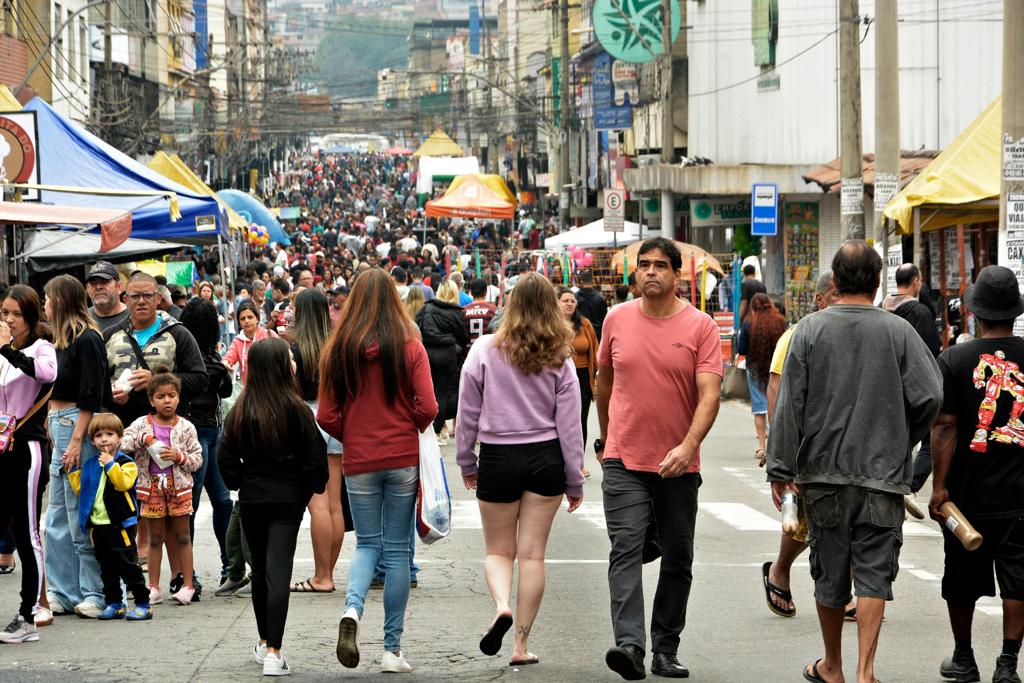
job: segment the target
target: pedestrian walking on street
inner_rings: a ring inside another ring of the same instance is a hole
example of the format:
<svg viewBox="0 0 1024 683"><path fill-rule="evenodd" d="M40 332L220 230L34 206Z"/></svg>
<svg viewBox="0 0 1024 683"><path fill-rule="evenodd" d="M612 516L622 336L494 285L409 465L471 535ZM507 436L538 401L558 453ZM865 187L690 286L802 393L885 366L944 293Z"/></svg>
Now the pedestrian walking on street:
<svg viewBox="0 0 1024 683"><path fill-rule="evenodd" d="M577 276L577 281L580 289L576 295L580 314L591 322L598 340L602 339L604 322L608 312L607 302L600 290L596 288L593 273L589 270L580 272Z"/></svg>
<svg viewBox="0 0 1024 683"><path fill-rule="evenodd" d="M519 562L516 622L510 667L537 663L540 659L528 650L529 638L545 588L544 558L552 522L564 495L569 499L569 513L577 509L583 500L583 435L579 425L580 389L572 353L573 333L561 310L551 283L537 272L522 276L509 300L499 333L477 339L464 365L460 395L461 414L457 427L457 457L467 489L476 491L484 531L486 580L497 612L479 645L486 656L499 653L504 635L513 625L511 596L515 561ZM480 440L479 459L474 451Z"/></svg>
<svg viewBox="0 0 1024 683"><path fill-rule="evenodd" d="M1024 545L1024 457L1024 425L1020 419L1024 409L1024 374L1024 340L1014 334L1014 321L1024 310L1015 274L1004 266L988 266L980 272L976 284L967 291L963 301L978 325L978 338L949 348L937 359L943 382L943 404L931 433L934 474L929 514L943 525L945 560L942 595L947 604L954 643L953 655L941 663L940 675L960 681L981 681L972 646L972 625L976 602L981 596L994 596L998 581L1003 611L1003 644L992 679L994 683L1018 683L1018 656L1024 634L1024 559L1020 550ZM945 525L946 516L939 508L948 501L954 503L984 538L981 548L969 553Z"/></svg>
<svg viewBox="0 0 1024 683"><path fill-rule="evenodd" d="M291 670L281 651L288 610L291 578L297 537L305 510L313 494L324 493L328 478L326 446L307 405L300 396L289 346L281 339L265 339L254 344L249 352L249 381L227 417L218 453L220 469L228 487L239 492L240 516L251 551L252 571L252 599L259 637L252 650L253 658L263 666L263 675L276 676L291 674Z"/></svg>
<svg viewBox="0 0 1024 683"><path fill-rule="evenodd" d="M639 249L636 273L643 298L614 307L605 320L599 358L597 401L601 435L594 447L603 464L604 509L611 546L608 575L615 646L606 653L606 665L627 680L644 679L645 633L642 564L648 524L653 514L661 539L662 558L651 624L652 673L668 677L687 677L690 671L676 659L692 581L693 547L700 473L700 447L718 414L723 366L718 327L710 317L674 295L682 266L681 254L673 242L662 237L646 240Z"/></svg>
<svg viewBox="0 0 1024 683"><path fill-rule="evenodd" d="M42 337L44 330L41 323L42 308L36 291L25 285L15 285L8 290L0 311L0 411L16 419L17 433L8 433L9 449L0 456L0 527L10 527L15 539L22 574L19 610L0 635L1 643L21 643L39 640L34 618L39 608L44 588L44 554L39 532L39 516L46 483L44 443L47 439L43 409L50 396L52 384L57 377L58 365L54 346Z"/></svg>
<svg viewBox="0 0 1024 683"><path fill-rule="evenodd" d="M383 598L385 612L382 672L409 673L412 669L400 650L410 586L409 563L409 540L413 530L413 513L418 485L419 433L429 427L438 413L430 376L430 362L416 330L403 311L399 295L389 276L381 269L369 269L355 280L351 293L322 359L317 421L324 430L345 445L343 466L358 544L349 571L345 611L340 622L336 652L340 662L349 669L359 665L358 627L377 562L383 556L386 570Z"/></svg>
<svg viewBox="0 0 1024 683"><path fill-rule="evenodd" d="M465 348L469 341L464 312L458 301L458 291L452 283L446 280L439 286L436 298L428 300L416 316L416 322L421 331L423 344L427 351L436 401L439 407L438 414L434 421L434 432L438 434L441 445L445 445L449 437L445 421L456 417L458 403L459 363L460 349Z"/></svg>
<svg viewBox="0 0 1024 683"><path fill-rule="evenodd" d="M78 498L70 486L69 474L98 455L86 435L92 415L102 409L105 390L109 383L106 348L93 317L88 314L86 291L79 281L68 275L60 275L46 283L44 306L53 336L57 362L57 374L46 417L49 435L53 445L49 468L49 489L45 528L47 592L48 608L55 614L77 613L85 617L96 617L103 608L102 584L99 566L90 540L79 524ZM95 281L105 284L111 281L94 274Z"/></svg>
<svg viewBox="0 0 1024 683"><path fill-rule="evenodd" d="M755 451L755 459L761 463L764 459L767 436L767 420L768 404L766 394L770 363L778 340L786 330L788 325L784 316L776 307L767 294L757 292L751 300L750 313L742 324L737 343L737 353L746 356L746 375L758 443L758 447Z"/></svg>
<svg viewBox="0 0 1024 683"><path fill-rule="evenodd" d="M584 451L587 443L589 414L596 387L598 340L592 322L580 314L576 297L569 288L562 286L557 289L558 300L563 317L569 322L573 329L572 356L579 383L581 398L581 421ZM585 464L582 469L585 477L591 476Z"/></svg>
<svg viewBox="0 0 1024 683"><path fill-rule="evenodd" d="M809 532L810 561L825 656L807 665L802 673L808 681L843 681L841 641L843 620L853 584L857 597L857 619L860 649L857 670L858 683L875 682L874 658L886 600L893 600L892 585L897 575L904 517L903 495L909 492L912 475L912 447L927 433L941 404L941 382L934 358L913 328L905 321L873 306L882 267L881 257L863 240L849 240L838 250L831 265L838 300L828 309L804 318L794 331L784 368L777 407L768 436L767 473L776 506L781 509L781 496L788 491L803 492Z"/></svg>

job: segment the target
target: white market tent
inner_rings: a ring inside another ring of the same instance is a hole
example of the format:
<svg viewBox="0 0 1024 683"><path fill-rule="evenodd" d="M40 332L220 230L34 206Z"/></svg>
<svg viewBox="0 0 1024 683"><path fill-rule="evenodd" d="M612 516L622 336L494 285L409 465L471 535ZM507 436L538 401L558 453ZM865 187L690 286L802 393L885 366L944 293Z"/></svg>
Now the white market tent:
<svg viewBox="0 0 1024 683"><path fill-rule="evenodd" d="M24 251L30 270L37 272L92 263L98 259L103 258L116 262L126 261L143 256L152 257L175 252L187 246L181 243L132 238L104 254L100 254L101 238L100 234L78 233L52 229L25 231L25 240Z"/></svg>
<svg viewBox="0 0 1024 683"><path fill-rule="evenodd" d="M589 224L545 239L544 245L545 249L564 249L571 245L583 248L622 247L631 244L640 240L640 228L639 224L627 221L624 224L625 231L617 233L605 231L603 218ZM645 226L643 232L643 239L661 236L660 230L652 230Z"/></svg>
<svg viewBox="0 0 1024 683"><path fill-rule="evenodd" d="M417 192L421 194L431 194L433 189L432 185L434 177L445 178L452 178L463 175L475 174L480 172L479 160L475 156L463 157L426 157L420 157L418 162L417 179Z"/></svg>

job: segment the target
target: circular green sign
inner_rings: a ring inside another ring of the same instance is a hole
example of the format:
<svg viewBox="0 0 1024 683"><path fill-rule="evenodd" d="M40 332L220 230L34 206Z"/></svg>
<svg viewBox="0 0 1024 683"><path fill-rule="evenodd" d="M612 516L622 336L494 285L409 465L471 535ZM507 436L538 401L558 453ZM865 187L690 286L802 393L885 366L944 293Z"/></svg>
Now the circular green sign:
<svg viewBox="0 0 1024 683"><path fill-rule="evenodd" d="M711 205L707 202L703 201L698 201L693 206L693 213L696 218L702 221L710 219L713 213Z"/></svg>
<svg viewBox="0 0 1024 683"><path fill-rule="evenodd" d="M597 38L606 51L615 58L632 63L647 62L664 53L662 42L662 0L595 0L592 16L592 24ZM670 0L671 12L671 39L674 43L681 27L681 14L677 0Z"/></svg>

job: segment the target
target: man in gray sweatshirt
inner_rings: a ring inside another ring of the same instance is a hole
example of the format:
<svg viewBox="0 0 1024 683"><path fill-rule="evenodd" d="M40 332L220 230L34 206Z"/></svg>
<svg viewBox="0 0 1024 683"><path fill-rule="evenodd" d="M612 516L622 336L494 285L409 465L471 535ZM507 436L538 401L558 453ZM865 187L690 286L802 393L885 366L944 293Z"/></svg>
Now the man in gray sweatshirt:
<svg viewBox="0 0 1024 683"><path fill-rule="evenodd" d="M882 266L881 258L866 242L851 239L840 248L831 263L837 299L835 304L802 320L792 338L768 441L767 472L776 506L781 507L782 494L799 486L803 493L809 529L810 563L826 656L804 668L804 677L813 681L836 681L842 677L841 640L844 608L851 598L851 581L858 597L857 619L861 646L857 672L858 680L874 680L874 655L886 600L892 600L892 584L897 574L904 516L903 495L909 493L913 470L911 448L926 435L942 403L942 384L936 362L917 332L905 320L873 306Z"/></svg>

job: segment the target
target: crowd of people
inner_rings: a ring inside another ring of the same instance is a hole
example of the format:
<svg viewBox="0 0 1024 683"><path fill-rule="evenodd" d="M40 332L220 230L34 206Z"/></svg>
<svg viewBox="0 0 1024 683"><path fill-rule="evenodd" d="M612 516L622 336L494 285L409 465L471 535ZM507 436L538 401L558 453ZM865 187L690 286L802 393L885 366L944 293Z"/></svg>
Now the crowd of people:
<svg viewBox="0 0 1024 683"><path fill-rule="evenodd" d="M453 268L474 245L502 241L509 254L529 251L532 231L430 225L425 245L414 237L414 175L401 158L356 155L305 160L280 199L308 211L288 247L267 247L234 273L200 259L198 280L183 292L149 274L95 262L82 282L66 274L49 279L43 292L15 284L0 299L0 574L21 568L20 604L0 643L30 643L62 613L101 620L152 620L162 602L192 605L205 595L193 554L196 508L205 490L221 558L215 596L251 595L256 625L250 656L269 677L291 673L283 648L290 593L334 593L338 559L347 531L356 536L338 629L336 657L348 669L360 664L360 630L370 589L383 589L383 672L406 673L414 669L403 653L404 619L417 576L415 515L421 438L453 439L464 486L477 497L484 534L484 578L494 606L478 649L494 657L512 630L511 666L539 663L529 643L545 589L544 560L552 524L563 498L573 513L583 502L590 405L595 402L599 433L593 442L610 544L608 575L613 646L605 654L606 666L629 681L655 676L688 677L677 656L691 589L702 445L718 414L724 365L718 326L677 293L683 260L673 241L655 237L639 246L633 287L611 309L588 271L574 274L576 288L558 287L528 259ZM1019 556L1024 433L1024 344L1011 329L1024 307L1012 270L985 267L963 301L978 323L979 338L942 350L929 335L919 306L920 272L910 263L898 271L896 299L873 305L883 263L864 241L842 245L817 287L818 311L788 330L780 303L754 284L743 287L741 346L746 354L759 442L755 455L766 470L777 506L798 495L801 528L781 537L778 559L763 566L764 596L771 611L786 618L797 613L788 578L795 558L808 547L825 655L802 670L807 681L842 681L841 622L852 617L859 627L858 682L874 682L874 651L899 564L904 512L934 469L929 515L945 524L952 501L986 537L981 549L969 554L944 525L946 570L941 592L948 605L955 649L939 670L957 681L980 680L971 644L971 619L978 597L1003 592L1004 642L992 681L1014 683L1024 624L1024 569ZM313 575L293 582L296 537L308 511L314 558ZM642 565L661 558L650 629L645 624ZM43 494L47 495L45 536L40 533Z"/></svg>

